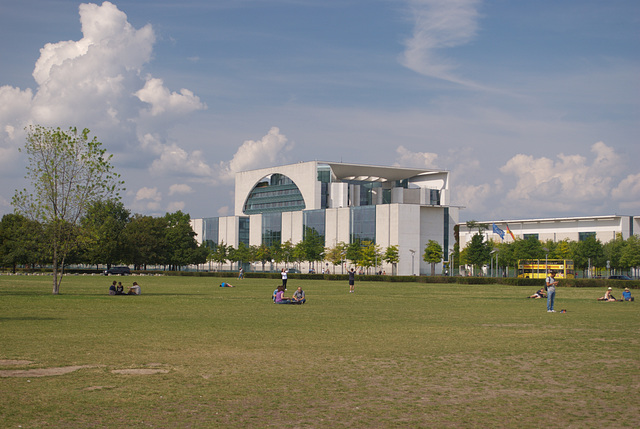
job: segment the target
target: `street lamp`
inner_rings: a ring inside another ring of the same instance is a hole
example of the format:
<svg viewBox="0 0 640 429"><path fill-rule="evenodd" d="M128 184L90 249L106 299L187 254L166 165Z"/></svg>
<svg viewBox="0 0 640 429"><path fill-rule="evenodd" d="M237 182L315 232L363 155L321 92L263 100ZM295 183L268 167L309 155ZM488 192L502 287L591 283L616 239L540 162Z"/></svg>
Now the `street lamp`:
<svg viewBox="0 0 640 429"><path fill-rule="evenodd" d="M493 260L493 254L497 252L498 250L499 249L495 248L490 252L491 258L491 276L494 277Z"/></svg>
<svg viewBox="0 0 640 429"><path fill-rule="evenodd" d="M453 276L455 275L454 268L454 261L455 249L450 249L450 254L449 265L450 275Z"/></svg>
<svg viewBox="0 0 640 429"><path fill-rule="evenodd" d="M410 253L411 251L412 259L412 275L416 275L413 273L415 273L414 268L414 256L416 252L414 251L416 250L409 249Z"/></svg>

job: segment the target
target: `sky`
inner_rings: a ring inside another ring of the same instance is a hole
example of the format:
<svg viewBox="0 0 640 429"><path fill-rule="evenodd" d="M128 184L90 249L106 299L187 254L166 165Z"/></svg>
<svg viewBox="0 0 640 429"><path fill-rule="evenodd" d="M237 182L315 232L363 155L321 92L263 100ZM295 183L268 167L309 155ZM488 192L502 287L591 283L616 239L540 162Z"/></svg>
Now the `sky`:
<svg viewBox="0 0 640 429"><path fill-rule="evenodd" d="M462 206L459 220L494 220L615 214L640 216L640 3L636 0L227 0L128 0L91 3L63 0L0 0L0 215L13 212L11 200L17 189L26 188L25 126L89 128L113 157L111 162L124 181L123 204L134 213L160 216L180 209L195 218L233 215L234 172L311 160L449 170L452 204Z"/></svg>

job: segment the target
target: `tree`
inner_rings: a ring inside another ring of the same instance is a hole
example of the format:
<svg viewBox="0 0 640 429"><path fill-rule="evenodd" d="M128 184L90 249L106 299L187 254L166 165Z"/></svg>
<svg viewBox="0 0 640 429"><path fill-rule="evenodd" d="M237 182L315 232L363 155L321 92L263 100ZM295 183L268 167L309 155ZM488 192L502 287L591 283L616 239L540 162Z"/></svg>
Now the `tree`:
<svg viewBox="0 0 640 429"><path fill-rule="evenodd" d="M585 240L577 242L574 254L574 266L584 270L590 267L602 268L606 266L602 244L602 243L593 236L589 236ZM591 273L587 274L591 276Z"/></svg>
<svg viewBox="0 0 640 429"><path fill-rule="evenodd" d="M483 234L475 234L470 242L461 254L465 261L469 264L475 267L480 267L486 264L490 258L490 248L484 240Z"/></svg>
<svg viewBox="0 0 640 429"><path fill-rule="evenodd" d="M621 266L625 268L636 268L640 267L640 236L636 235L632 235L626 240L627 244L622 251L620 262Z"/></svg>
<svg viewBox="0 0 640 429"><path fill-rule="evenodd" d="M164 257L163 250L166 246L165 241L165 230L166 224L164 218L157 218L136 214L131 218L129 223L125 227L123 234L123 239L125 250L125 263L132 264L137 268L142 267L146 269L146 265L156 265L164 262Z"/></svg>
<svg viewBox="0 0 640 429"><path fill-rule="evenodd" d="M31 220L21 215L15 214L5 214L0 223L0 265L12 268L12 272L15 273L17 264L28 265L32 265L43 261L43 235L42 226L36 221Z"/></svg>
<svg viewBox="0 0 640 429"><path fill-rule="evenodd" d="M27 139L25 150L28 156L27 177L31 182L31 193L25 188L14 195L12 202L16 212L39 222L46 228L53 268L53 294L58 294L62 277L58 275L60 269L64 269L65 257L78 246L77 226L90 205L97 201L109 198L119 199L119 192L123 183L110 165L111 155L105 156L106 152L96 138L89 140L89 130L85 129L81 132L72 127L67 131L34 125L27 127Z"/></svg>
<svg viewBox="0 0 640 429"><path fill-rule="evenodd" d="M382 258L380 246L371 241L366 240L362 242L361 258L360 261L360 265L366 268L368 274L370 268L375 266L377 270L377 264L382 261Z"/></svg>
<svg viewBox="0 0 640 429"><path fill-rule="evenodd" d="M125 259L124 242L124 231L130 220L130 211L126 209L123 203L119 201L108 200L106 201L96 201L89 207L85 216L81 221L83 232L87 240L85 252L85 256L88 262L95 265L105 263L109 269L112 264L122 263Z"/></svg>
<svg viewBox="0 0 640 429"><path fill-rule="evenodd" d="M396 275L397 265L399 261L399 249L397 245L392 245L387 247L383 256L384 261L392 265L392 275Z"/></svg>
<svg viewBox="0 0 640 429"><path fill-rule="evenodd" d="M346 250L347 246L344 242L341 242L330 248L325 249L325 256L326 260L330 262L334 267L334 275L335 273L335 266L341 265L345 257Z"/></svg>
<svg viewBox="0 0 640 429"><path fill-rule="evenodd" d="M435 275L435 265L441 262L443 258L443 253L442 246L437 242L433 240L429 240L425 248L423 256L423 260L431 264L431 276Z"/></svg>
<svg viewBox="0 0 640 429"><path fill-rule="evenodd" d="M345 259L349 260L354 265L358 266L359 263L362 257L362 246L361 242L358 238L348 245L346 250Z"/></svg>
<svg viewBox="0 0 640 429"><path fill-rule="evenodd" d="M177 270L179 267L194 264L194 265L206 262L206 255L208 252L204 246L201 251L195 238L196 234L191 227L189 214L184 213L179 210L174 213L168 213L164 216L165 224L165 234L166 252L164 252L165 264L168 265L170 270Z"/></svg>

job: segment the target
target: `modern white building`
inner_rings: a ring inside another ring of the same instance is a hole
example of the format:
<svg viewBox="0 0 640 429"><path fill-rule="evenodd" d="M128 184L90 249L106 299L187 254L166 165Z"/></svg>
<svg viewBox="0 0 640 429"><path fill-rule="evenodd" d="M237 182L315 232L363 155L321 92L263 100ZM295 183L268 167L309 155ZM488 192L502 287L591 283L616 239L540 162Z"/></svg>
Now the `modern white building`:
<svg viewBox="0 0 640 429"><path fill-rule="evenodd" d="M632 235L640 233L640 217L621 215L555 218L481 221L476 223L487 225L488 229L484 232L486 239L498 242L510 242L514 240L506 229L511 231L514 237L524 239L535 237L542 241L552 240L558 242L566 239L572 241L582 241L587 237L592 236L604 243L611 241L620 233L625 240ZM467 227L466 223L461 223L459 229L460 249L464 249L478 231L476 228L471 229ZM501 230L505 232L504 239L492 229L494 224Z"/></svg>
<svg viewBox="0 0 640 429"><path fill-rule="evenodd" d="M396 269L399 275L424 274L430 271L430 265L423 261L424 249L430 239L441 244L446 262L454 244L454 226L458 223L459 207L450 206L449 183L449 171L443 171L312 161L236 173L235 182L235 216L192 219L192 226L199 242L224 243L237 248L240 243L255 245L302 241L305 229L312 228L325 239L325 247L332 247L341 242L348 244L358 240L374 241L383 250L392 245L398 245L400 260ZM379 268L391 274L391 267L381 263Z"/></svg>

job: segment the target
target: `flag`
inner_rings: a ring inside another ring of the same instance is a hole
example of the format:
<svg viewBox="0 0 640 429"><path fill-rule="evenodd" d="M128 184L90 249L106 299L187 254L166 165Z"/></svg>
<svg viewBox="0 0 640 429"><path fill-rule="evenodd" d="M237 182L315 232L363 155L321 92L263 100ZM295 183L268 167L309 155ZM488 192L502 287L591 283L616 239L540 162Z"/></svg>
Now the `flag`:
<svg viewBox="0 0 640 429"><path fill-rule="evenodd" d="M506 224L506 232L510 234L513 240L515 241L515 237L511 230L509 228L508 224Z"/></svg>
<svg viewBox="0 0 640 429"><path fill-rule="evenodd" d="M501 229L494 223L493 224L493 231L494 233L499 235L500 236L503 241L504 239L505 232Z"/></svg>

